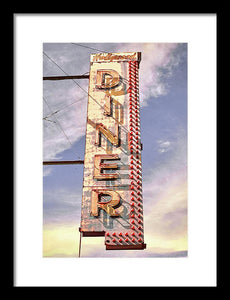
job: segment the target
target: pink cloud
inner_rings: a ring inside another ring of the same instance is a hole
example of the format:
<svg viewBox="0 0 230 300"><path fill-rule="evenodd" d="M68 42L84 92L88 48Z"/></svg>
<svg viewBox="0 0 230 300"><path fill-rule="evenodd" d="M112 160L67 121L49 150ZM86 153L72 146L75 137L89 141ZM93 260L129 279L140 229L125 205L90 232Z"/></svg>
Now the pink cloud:
<svg viewBox="0 0 230 300"><path fill-rule="evenodd" d="M161 76L161 72L159 68L165 68L169 74L170 73L173 65L177 64L177 59L173 55L173 50L177 47L178 43L138 43L134 44L122 44L118 47L117 51L121 52L134 51L138 51L142 53L141 61L140 66L140 100L142 106L146 106L148 102L150 97L158 97L167 93L167 91L165 83Z"/></svg>

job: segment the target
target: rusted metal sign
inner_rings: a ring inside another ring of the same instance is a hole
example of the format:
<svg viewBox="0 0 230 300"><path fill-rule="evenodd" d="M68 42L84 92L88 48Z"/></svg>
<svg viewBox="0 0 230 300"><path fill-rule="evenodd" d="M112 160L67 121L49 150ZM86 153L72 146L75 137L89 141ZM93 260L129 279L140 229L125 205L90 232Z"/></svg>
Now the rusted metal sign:
<svg viewBox="0 0 230 300"><path fill-rule="evenodd" d="M141 58L140 52L129 52L125 53L105 53L91 54L91 59L86 136L85 154L81 220L80 230L83 236L105 236L106 250L119 249L143 249L147 247L144 242L143 219L142 176L141 155L142 145L140 139L139 89L139 65Z"/></svg>

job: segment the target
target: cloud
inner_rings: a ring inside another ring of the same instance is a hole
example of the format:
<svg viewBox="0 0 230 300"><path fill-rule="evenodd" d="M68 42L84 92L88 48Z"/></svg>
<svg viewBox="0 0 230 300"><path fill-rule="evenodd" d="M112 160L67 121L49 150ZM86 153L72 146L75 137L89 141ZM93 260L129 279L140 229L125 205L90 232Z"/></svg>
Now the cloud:
<svg viewBox="0 0 230 300"><path fill-rule="evenodd" d="M60 155L62 152L71 148L73 144L80 140L81 137L85 135L88 96L88 79L82 80L43 81L43 119L43 146L43 160L53 160L63 158ZM78 48L76 52L76 47L69 43L45 43L43 46L44 53L47 54L43 56L43 76L65 75L64 71L69 75L83 74L89 71L89 55L84 48ZM75 150L72 154L74 159L82 159ZM47 172L46 175L51 174Z"/></svg>
<svg viewBox="0 0 230 300"><path fill-rule="evenodd" d="M45 81L43 91L44 101L43 140L43 160L50 160L61 159L60 154L65 150L70 149L75 142L79 141L80 138L85 135L86 126L88 80L84 80L76 81L77 84L70 80L66 81ZM158 97L167 93L167 87L164 78L172 74L172 69L178 62L178 57L173 54L177 46L175 43L113 44L95 44L94 48L105 49L112 52L117 51L121 52L134 51L138 51L142 52L142 58L140 66L140 99L142 107L148 105L148 101L151 101L151 97ZM82 74L89 71L89 58L90 54L89 49L79 47L75 48L74 45L65 43L55 44L44 44L44 51L53 60L68 74ZM62 71L44 55L44 62L43 66L44 76L55 75L63 75ZM74 159L81 158L74 152ZM49 175L50 171L43 174ZM166 150L162 148L162 153Z"/></svg>
<svg viewBox="0 0 230 300"><path fill-rule="evenodd" d="M79 191L70 190L70 188L56 188L48 190L46 188L43 193L43 223L47 225L52 224L60 225L61 224L68 224L72 223L79 224L80 222L81 196L82 197L80 188Z"/></svg>
<svg viewBox="0 0 230 300"><path fill-rule="evenodd" d="M158 236L165 236L167 237L176 235L180 233L184 233L186 225L185 220L186 222L187 210L187 182L182 180L178 180L177 185L173 184L172 185L168 184L164 187L164 191L159 192L158 195L155 195L155 200L151 201L151 205L147 198L152 196L149 191L148 195L144 195L146 200L144 204L145 216L145 221L148 225L148 231Z"/></svg>
<svg viewBox="0 0 230 300"><path fill-rule="evenodd" d="M139 43L135 44L125 44L119 47L118 51L122 52L133 51L138 51L142 53L141 61L140 66L140 100L141 106L147 106L151 98L156 98L163 95L167 95L167 86L166 81L167 77L172 76L172 72L173 68L178 64L180 60L180 56L175 54L175 50L179 44L176 43Z"/></svg>
<svg viewBox="0 0 230 300"><path fill-rule="evenodd" d="M170 149L171 142L167 140L165 141L160 140L156 142L158 142L158 152L163 153L169 151Z"/></svg>
<svg viewBox="0 0 230 300"><path fill-rule="evenodd" d="M173 170L166 167L166 165L151 173L143 183L143 191L145 223L145 230L146 240L151 248L160 247L167 250L174 251L187 250L187 169L186 165L183 166L179 166Z"/></svg>
<svg viewBox="0 0 230 300"><path fill-rule="evenodd" d="M73 224L58 224L53 225L45 225L43 228L43 257L74 257L78 256L78 249L79 243L78 245L79 235L78 228Z"/></svg>
<svg viewBox="0 0 230 300"><path fill-rule="evenodd" d="M43 167L43 175L44 177L50 175L52 171L52 167L45 165Z"/></svg>
<svg viewBox="0 0 230 300"><path fill-rule="evenodd" d="M163 78L163 74L169 75L172 69L172 67L175 63L174 58L172 54L174 49L176 48L177 44L161 44L155 43L157 44L144 44L143 48L143 52L142 59L140 66L140 75L141 79L140 86L140 96L142 107L148 104L149 98L154 97L158 97L167 93L167 87Z"/></svg>
<svg viewBox="0 0 230 300"><path fill-rule="evenodd" d="M187 250L187 138L185 132L180 127L174 133L176 137L172 141L169 139L161 139L157 140L157 145L160 156L158 163L153 165L149 164L145 171L143 178L143 206L145 218L145 229L146 241L151 248L159 248L165 249L166 252Z"/></svg>
<svg viewBox="0 0 230 300"><path fill-rule="evenodd" d="M168 152L159 154L167 156L163 158L159 162L155 164L153 160L153 165L149 164L144 170L143 179L143 185L144 197L145 205L155 205L159 201L161 197L170 187L175 186L182 182L187 182L187 162L186 141L184 137L183 137L173 144Z"/></svg>
<svg viewBox="0 0 230 300"><path fill-rule="evenodd" d="M165 157L157 164L149 165L143 181L145 224L144 228L147 247L145 251L123 252L104 251L104 238L83 238L82 255L94 257L101 256L131 256L168 256L185 255L187 247L187 168L186 135L183 127L177 134L175 139L166 138L156 139L157 151L160 157ZM88 95L72 81L44 82L44 115L47 119L43 121L44 138L43 142L44 160L62 159L62 151L69 149L85 135ZM45 190L44 197L44 228L45 232L44 239L46 248L45 253L49 256L75 256L78 237L72 224L79 224L80 204L75 203L76 199L82 199L80 194L55 188L55 192ZM180 59L180 55L175 55L178 44L166 44L162 43L152 44L114 44L112 49L118 51L142 51L142 60L140 66L140 97L142 106L146 106L156 98L168 93L167 78L173 75L173 71ZM66 71L70 74L83 73L87 71L89 58L89 53L83 48L78 56L71 50L69 44L60 44L55 47L48 44L46 51ZM64 74L56 66L46 60L44 67L44 76ZM88 80L77 81L87 92L88 88ZM52 169L46 166L44 175L50 175ZM109 50L112 44L108 44L106 49ZM76 152L72 155L76 160ZM95 48L99 48L95 43Z"/></svg>
<svg viewBox="0 0 230 300"><path fill-rule="evenodd" d="M143 184L144 214L144 226L145 242L147 246L146 250L140 251L135 250L129 251L105 251L104 237L96 237L82 238L82 257L164 257L187 256L187 179L185 167L177 170L171 171L162 167L157 173L153 173ZM44 190L44 205L43 209L44 217L44 232L43 236L44 256L61 257L76 257L79 245L79 236L78 227L80 223L81 195L80 191L72 191L68 189L58 188L48 190Z"/></svg>
<svg viewBox="0 0 230 300"><path fill-rule="evenodd" d="M48 160L61 159L60 153L67 149L70 149L74 143L78 141L81 137L85 135L87 107L87 94L74 84L70 85L69 83L64 85L50 84L44 84L44 116L46 118L43 122L43 159ZM81 84L81 86L87 90L86 84ZM76 152L74 159L79 159L80 157L76 157Z"/></svg>

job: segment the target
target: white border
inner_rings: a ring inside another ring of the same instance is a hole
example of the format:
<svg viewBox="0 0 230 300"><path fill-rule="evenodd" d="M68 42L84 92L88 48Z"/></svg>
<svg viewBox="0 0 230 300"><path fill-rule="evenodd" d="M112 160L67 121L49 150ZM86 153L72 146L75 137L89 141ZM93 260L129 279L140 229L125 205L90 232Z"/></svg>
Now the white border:
<svg viewBox="0 0 230 300"><path fill-rule="evenodd" d="M15 167L16 182L15 191L15 281L16 286L144 286L216 286L216 168L216 137L216 15L210 15L73 15L60 15L18 14L14 16L15 26L15 140L16 148ZM189 206L188 210L189 216L189 258L154 258L132 259L116 258L112 259L90 258L79 259L63 258L42 258L42 247L41 243L42 227L42 145L42 117L42 42L188 42L188 130L189 136L188 140ZM110 31L110 26L104 26L107 22L115 25L116 33ZM96 28L103 28L103 34L98 33ZM134 272L139 276L133 276Z"/></svg>

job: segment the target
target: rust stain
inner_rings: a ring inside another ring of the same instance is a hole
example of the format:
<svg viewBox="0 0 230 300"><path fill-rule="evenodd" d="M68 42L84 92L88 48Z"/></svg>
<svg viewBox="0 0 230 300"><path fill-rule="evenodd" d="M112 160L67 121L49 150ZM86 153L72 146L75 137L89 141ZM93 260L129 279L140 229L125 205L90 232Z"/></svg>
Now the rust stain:
<svg viewBox="0 0 230 300"><path fill-rule="evenodd" d="M83 236L94 236L105 235L105 241L106 249L143 249L147 246L144 243L143 219L141 150L139 120L140 116L139 109L139 89L138 70L141 56L139 52L125 52L121 53L100 53L91 55L91 63L89 87L88 109L87 124L87 134L86 139L82 204L81 229Z"/></svg>
<svg viewBox="0 0 230 300"><path fill-rule="evenodd" d="M115 109L115 115L114 117L116 121L120 124L123 124L124 122L124 116L123 105L118 101L114 99L113 98L113 102L115 107L114 111Z"/></svg>
<svg viewBox="0 0 230 300"><path fill-rule="evenodd" d="M87 123L93 127L94 128L96 128L96 123L92 121L92 120L87 117Z"/></svg>
<svg viewBox="0 0 230 300"><path fill-rule="evenodd" d="M116 179L120 176L116 173L109 174L107 173L102 173L102 170L105 169L117 169L118 167L117 163L103 163L100 161L105 160L110 160L119 159L119 156L115 154L107 155L109 154L106 154L102 155L95 155L94 158L94 179L103 180L112 179Z"/></svg>

